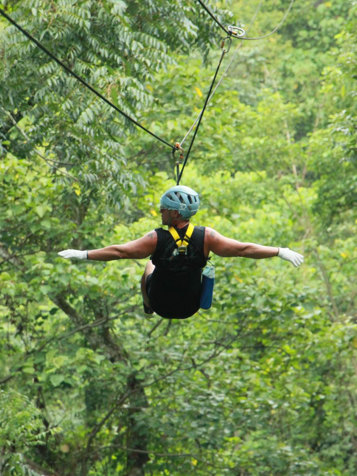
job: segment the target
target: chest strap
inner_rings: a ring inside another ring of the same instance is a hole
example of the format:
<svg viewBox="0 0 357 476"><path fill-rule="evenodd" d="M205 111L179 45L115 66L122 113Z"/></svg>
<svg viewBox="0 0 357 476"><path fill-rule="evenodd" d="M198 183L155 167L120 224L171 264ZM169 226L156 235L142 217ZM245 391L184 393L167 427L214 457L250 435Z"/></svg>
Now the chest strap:
<svg viewBox="0 0 357 476"><path fill-rule="evenodd" d="M171 226L168 231L169 231L175 241L175 242L177 246L177 253L182 254L186 254L187 252L187 248L190 239L194 230L194 226L190 223L188 226L185 236L181 239L177 231L174 227Z"/></svg>

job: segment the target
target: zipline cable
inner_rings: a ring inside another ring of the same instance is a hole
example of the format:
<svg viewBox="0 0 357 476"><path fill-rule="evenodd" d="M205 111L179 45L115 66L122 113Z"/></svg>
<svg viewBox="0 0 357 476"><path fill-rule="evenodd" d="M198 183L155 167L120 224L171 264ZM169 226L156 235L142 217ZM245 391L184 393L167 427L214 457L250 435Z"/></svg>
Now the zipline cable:
<svg viewBox="0 0 357 476"><path fill-rule="evenodd" d="M289 6L286 11L282 19L279 23L270 33L257 37L246 37L240 34L236 34L236 30L242 30L245 34L244 30L240 29L241 28L233 27L229 26L228 28L224 27L218 19L212 12L201 0L197 0L202 7L220 27L225 33L239 39L244 40L258 40L266 38L270 36L276 32L282 25L285 21L292 7L294 0L291 0Z"/></svg>
<svg viewBox="0 0 357 476"><path fill-rule="evenodd" d="M203 108L182 141L180 143L176 143L175 150L173 150L173 155L177 149L182 149L182 145L186 139L197 123L198 124L196 129L183 165L180 174L177 171L177 183L178 185L182 177L183 171L187 163L188 157L190 152L199 126L204 112L210 100L213 96L216 90L222 81L223 78L233 62L233 57L231 62L226 69L212 93L212 89L213 84L215 81L215 77L212 84ZM260 37L250 38L245 38L232 33L234 27L228 27L228 38L231 39L233 35L233 37L241 39L256 40L262 39L267 37L275 33L282 25L285 21L292 7L294 0L291 0L289 5L282 19L274 29L269 33L265 35ZM218 20L209 9L205 6L201 0L197 0L200 4L219 25L225 32L226 30L221 24ZM262 2L260 2L256 12L253 16L254 19L257 13L260 8ZM236 49L234 53L240 48L241 43ZM216 77L218 71L216 71Z"/></svg>
<svg viewBox="0 0 357 476"><path fill-rule="evenodd" d="M282 19L278 24L270 33L257 37L246 37L240 39L247 40L257 40L264 39L274 34L284 23L293 5L295 0L291 0L289 5L287 9L284 14Z"/></svg>
<svg viewBox="0 0 357 476"><path fill-rule="evenodd" d="M175 146L174 146L154 133L149 130L116 106L98 91L83 79L67 66L52 53L36 39L29 33L19 25L8 15L0 7L0 14L5 18L21 32L64 69L71 75L77 79L77 80L101 99L110 106L134 124L158 140L172 149L175 150Z"/></svg>
<svg viewBox="0 0 357 476"><path fill-rule="evenodd" d="M200 5L228 36L223 42L222 47L222 53L212 82L202 110L185 136L181 143L177 142L174 146L145 127L115 105L88 83L67 66L37 40L29 33L19 25L8 15L0 7L0 14L18 29L22 33L34 43L58 64L81 83L106 103L134 124L164 144L171 148L173 156L177 150L182 150L181 146L197 123L197 125L182 167L179 172L179 162L177 162L177 184L179 184L201 122L204 113L207 106L231 65L233 63L233 59L226 69L212 93L213 87L225 53L229 51L224 48L224 43L228 38L231 43L231 37L244 40L257 40L266 38L275 33L285 21L295 0L291 0L288 8L279 24L268 34L258 37L244 37L245 32L242 28L233 26L225 27L205 4L201 0L197 0ZM257 11L260 7L262 2L260 2Z"/></svg>
<svg viewBox="0 0 357 476"><path fill-rule="evenodd" d="M180 172L177 178L177 185L179 185L181 179L191 151L194 142L199 128L210 96L218 74L221 65L225 55L229 50L229 46L227 50L224 43L228 39L231 43L231 38L229 37L223 41L222 46L222 51L219 62L216 69L214 76L211 83L210 88L205 101L197 126L194 133L188 150L186 155Z"/></svg>
<svg viewBox="0 0 357 476"><path fill-rule="evenodd" d="M233 53L232 58L230 62L227 66L218 82L215 86L208 100L208 105L222 81L227 74L233 63L236 55L238 51L241 47L243 43L239 43ZM202 113L202 110L197 116L190 128L187 132L183 139L178 143L182 148L182 146L193 129L196 125ZM260 1L252 17L246 30L250 29L256 18L263 2L263 0Z"/></svg>
<svg viewBox="0 0 357 476"><path fill-rule="evenodd" d="M220 27L227 35L230 35L230 31L222 25L222 24L217 18L211 11L201 0L197 0L198 2L202 7L211 17Z"/></svg>

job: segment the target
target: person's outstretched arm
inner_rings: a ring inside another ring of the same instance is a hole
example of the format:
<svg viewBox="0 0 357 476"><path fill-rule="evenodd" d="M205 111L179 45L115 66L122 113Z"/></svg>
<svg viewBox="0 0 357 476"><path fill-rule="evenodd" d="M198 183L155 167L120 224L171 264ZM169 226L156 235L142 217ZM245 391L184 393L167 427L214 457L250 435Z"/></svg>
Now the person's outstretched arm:
<svg viewBox="0 0 357 476"><path fill-rule="evenodd" d="M157 240L157 235L155 231L151 231L143 237L133 241L120 245L111 245L100 249L92 250L76 250L70 249L58 252L61 257L68 259L70 258L79 259L86 259L102 261L106 261L122 259L136 259L145 258L153 254L156 248Z"/></svg>
<svg viewBox="0 0 357 476"><path fill-rule="evenodd" d="M304 259L302 255L287 248L281 248L261 245L254 243L248 243L240 242L222 235L213 229L206 227L205 238L205 251L207 256L210 251L222 257L242 257L258 259L270 258L277 256L292 263L296 267L301 265Z"/></svg>

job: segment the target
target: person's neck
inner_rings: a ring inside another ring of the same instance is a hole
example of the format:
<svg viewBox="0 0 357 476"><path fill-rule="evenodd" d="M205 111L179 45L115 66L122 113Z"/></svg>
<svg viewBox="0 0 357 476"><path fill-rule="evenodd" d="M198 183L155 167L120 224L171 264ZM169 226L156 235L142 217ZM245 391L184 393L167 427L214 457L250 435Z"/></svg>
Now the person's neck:
<svg viewBox="0 0 357 476"><path fill-rule="evenodd" d="M189 224L189 220L181 220L177 221L173 221L172 225L177 228L179 229L183 228Z"/></svg>

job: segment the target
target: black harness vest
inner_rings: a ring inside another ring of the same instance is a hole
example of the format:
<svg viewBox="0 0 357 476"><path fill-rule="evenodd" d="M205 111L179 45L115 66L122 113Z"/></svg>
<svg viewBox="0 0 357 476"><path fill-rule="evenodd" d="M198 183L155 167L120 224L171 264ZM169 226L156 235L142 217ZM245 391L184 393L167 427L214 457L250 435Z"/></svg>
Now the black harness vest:
<svg viewBox="0 0 357 476"><path fill-rule="evenodd" d="M159 228L155 230L157 234L157 244L156 249L151 258L154 265L155 269L148 281L148 286L147 290L151 308L162 317L169 318L183 319L191 316L198 311L200 306L201 284L201 276L203 267L206 265L207 260L204 255L204 243L205 227L195 227L189 242L186 255L174 255L174 250L177 248L174 240L169 231ZM177 230L181 238L186 234L187 227Z"/></svg>

